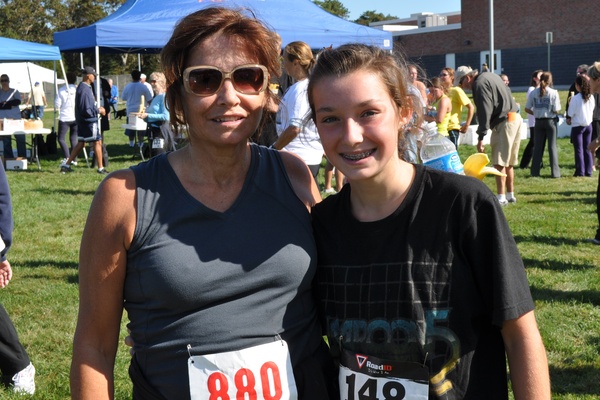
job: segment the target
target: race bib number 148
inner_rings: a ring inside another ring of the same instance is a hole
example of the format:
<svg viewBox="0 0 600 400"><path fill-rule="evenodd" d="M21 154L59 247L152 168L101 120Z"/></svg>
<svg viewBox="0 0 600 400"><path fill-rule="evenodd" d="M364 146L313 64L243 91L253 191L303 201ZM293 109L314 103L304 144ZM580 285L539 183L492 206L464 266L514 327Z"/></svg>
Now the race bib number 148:
<svg viewBox="0 0 600 400"><path fill-rule="evenodd" d="M340 360L339 383L341 400L375 400L428 399L429 379L429 369L419 364L385 360L367 355L357 354L344 350Z"/></svg>

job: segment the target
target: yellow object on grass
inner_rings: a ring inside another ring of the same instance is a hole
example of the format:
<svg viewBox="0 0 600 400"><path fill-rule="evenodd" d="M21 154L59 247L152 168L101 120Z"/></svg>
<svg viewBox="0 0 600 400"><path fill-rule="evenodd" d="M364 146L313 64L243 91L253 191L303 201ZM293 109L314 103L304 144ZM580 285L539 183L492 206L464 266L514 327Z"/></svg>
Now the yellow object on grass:
<svg viewBox="0 0 600 400"><path fill-rule="evenodd" d="M486 153L475 153L468 157L464 164L464 171L465 175L477 178L481 180L487 175L489 174L501 176L506 176L506 174L500 172L492 167L487 167L487 165L490 161Z"/></svg>

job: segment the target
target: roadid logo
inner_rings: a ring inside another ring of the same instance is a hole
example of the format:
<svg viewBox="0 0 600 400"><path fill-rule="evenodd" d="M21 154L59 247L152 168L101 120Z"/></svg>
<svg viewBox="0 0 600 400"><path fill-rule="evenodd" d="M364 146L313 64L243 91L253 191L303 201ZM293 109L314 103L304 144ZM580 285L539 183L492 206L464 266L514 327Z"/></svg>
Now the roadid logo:
<svg viewBox="0 0 600 400"><path fill-rule="evenodd" d="M365 366L370 369L372 370L385 371L392 371L393 367L391 365L383 364L377 364L372 362L368 360L368 356L357 354L356 355L356 359L359 369L361 369Z"/></svg>

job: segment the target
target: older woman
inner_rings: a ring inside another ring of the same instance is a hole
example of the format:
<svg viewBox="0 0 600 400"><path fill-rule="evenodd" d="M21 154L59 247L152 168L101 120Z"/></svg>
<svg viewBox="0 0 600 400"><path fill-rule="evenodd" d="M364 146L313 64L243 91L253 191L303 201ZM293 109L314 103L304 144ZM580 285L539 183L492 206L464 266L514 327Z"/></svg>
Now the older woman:
<svg viewBox="0 0 600 400"><path fill-rule="evenodd" d="M113 370L123 307L127 310L135 353L130 365L134 399L190 399L200 395L221 398L258 394L258 398L328 399L328 386L336 382L333 365L321 335L311 286L316 267L316 250L308 210L320 196L306 165L293 155L250 144L248 139L260 125L271 92L267 88L270 75L276 75L280 67L274 34L253 18L232 9L212 7L193 13L179 22L161 55L167 86L166 99L175 131L187 126L188 144L179 150L161 155L128 170L117 171L106 178L95 195L82 240L80 256L80 309L74 341L70 388L74 399L107 399L113 397Z"/></svg>
<svg viewBox="0 0 600 400"><path fill-rule="evenodd" d="M165 152L165 139L172 139L170 138L164 138L163 129L164 124L169 122L170 116L165 104L165 100L166 82L164 74L160 72L153 72L150 76L149 82L153 88L154 96L150 104L147 108L145 112L139 114L140 118L145 119L148 124L147 134L151 144L151 155L154 156Z"/></svg>

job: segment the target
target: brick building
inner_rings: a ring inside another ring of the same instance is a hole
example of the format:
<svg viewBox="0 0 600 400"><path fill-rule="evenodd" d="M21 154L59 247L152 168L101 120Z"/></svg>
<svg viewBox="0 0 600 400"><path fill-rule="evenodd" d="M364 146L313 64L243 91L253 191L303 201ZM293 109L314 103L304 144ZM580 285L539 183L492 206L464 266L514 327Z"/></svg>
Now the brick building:
<svg viewBox="0 0 600 400"><path fill-rule="evenodd" d="M594 2L575 0L555 0L545 3L511 0L495 0L494 5L494 48L496 67L495 72L509 74L512 87L527 87L533 69L548 69L549 60L555 86L567 87L574 81L576 68L579 64L590 64L600 59L600 30L597 23L597 17L600 6ZM489 0L461 0L461 13L440 14L443 18L432 19L436 21L447 19L446 25L424 26L423 15L414 14L409 19L383 22L374 25L401 25L403 30L393 30L395 51L401 51L410 59L423 67L429 76L436 76L444 66L455 67L466 65L480 69L484 61L489 65L490 36L489 19ZM547 32L551 32L552 42L549 47L546 41ZM413 29L407 29L412 23Z"/></svg>

